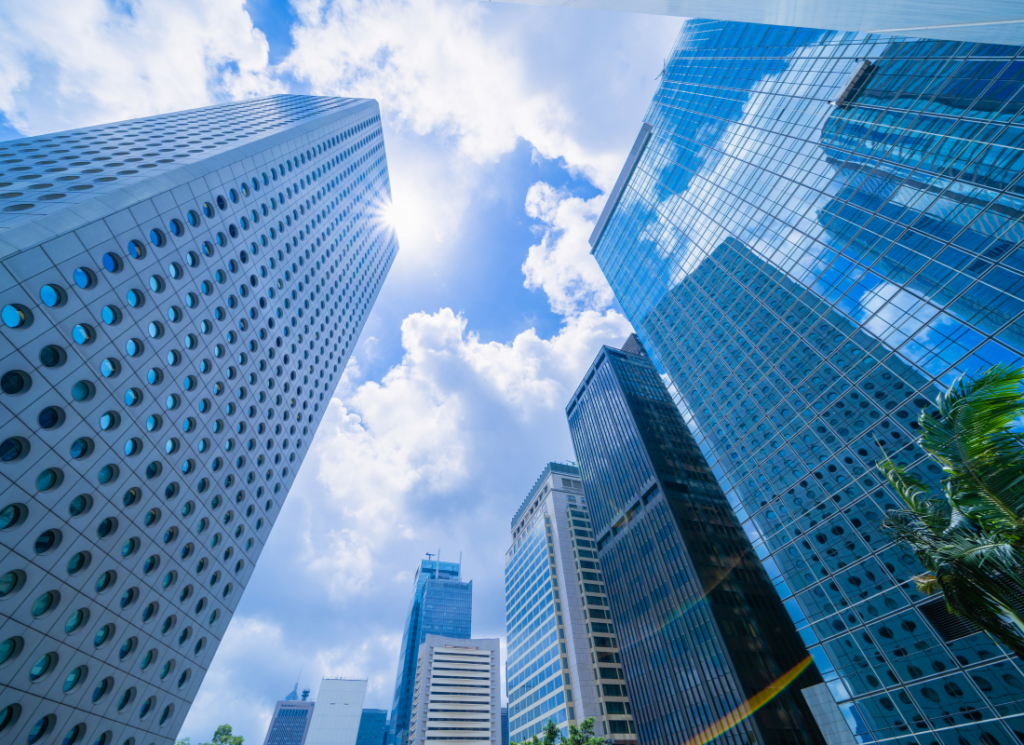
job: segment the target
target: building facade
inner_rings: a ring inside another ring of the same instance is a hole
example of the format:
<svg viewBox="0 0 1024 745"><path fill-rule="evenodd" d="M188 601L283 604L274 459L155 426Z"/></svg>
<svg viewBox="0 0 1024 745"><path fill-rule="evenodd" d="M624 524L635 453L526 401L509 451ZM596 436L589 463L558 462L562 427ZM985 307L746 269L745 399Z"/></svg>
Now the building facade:
<svg viewBox="0 0 1024 745"><path fill-rule="evenodd" d="M578 467L552 462L545 467L510 524L512 544L506 554L507 681L509 738L518 743L540 734L550 718L567 734L568 726L594 716L596 733L616 743L636 742L636 732L608 605L607 595L597 560Z"/></svg>
<svg viewBox="0 0 1024 745"><path fill-rule="evenodd" d="M396 745L406 745L407 741L418 650L428 634L467 640L471 635L472 599L472 582L463 582L461 578L461 564L454 562L443 562L438 560L423 560L417 569L414 581L414 592L404 629L389 728L389 740Z"/></svg>
<svg viewBox="0 0 1024 745"><path fill-rule="evenodd" d="M317 693L309 727L306 736L306 745L355 745L361 725L363 706L367 685L367 679L322 678Z"/></svg>
<svg viewBox="0 0 1024 745"><path fill-rule="evenodd" d="M708 0L501 0L506 2L676 16L681 17L881 34L891 34L994 44L1024 45L1024 12L1015 0L988 0L967 4L950 0L903 0L899 3L880 0L864 0L855 4L813 0L735 0L725 3Z"/></svg>
<svg viewBox="0 0 1024 745"><path fill-rule="evenodd" d="M651 361L634 338L626 346L639 354L603 347L566 410L599 556L640 741L659 745L717 737L728 743L824 743L801 690L822 682L793 624ZM787 678L793 680L767 706L750 711L747 703Z"/></svg>
<svg viewBox="0 0 1024 745"><path fill-rule="evenodd" d="M0 143L0 547L0 741L170 743L179 730L235 609L398 247L393 233L378 217L390 194L378 106L367 100L280 96Z"/></svg>
<svg viewBox="0 0 1024 745"><path fill-rule="evenodd" d="M314 706L314 702L291 700L286 699L277 702L263 745L304 745Z"/></svg>
<svg viewBox="0 0 1024 745"><path fill-rule="evenodd" d="M387 710L373 709L363 709L361 716L357 738L356 745L385 745L385 734L387 730Z"/></svg>
<svg viewBox="0 0 1024 745"><path fill-rule="evenodd" d="M408 739L410 745L448 745L453 742L468 745L497 745L501 742L500 647L499 639L463 639L427 634L418 651Z"/></svg>
<svg viewBox="0 0 1024 745"><path fill-rule="evenodd" d="M849 726L860 741L1011 744L1024 736L1024 673L1017 659L945 609L943 599L922 597L911 579L922 567L880 533L880 521L899 501L874 467L887 454L934 486L942 474L915 443L918 415L955 376L1021 360L1024 265L1021 187L1024 81L1017 48L697 21L685 24L626 167L592 238L596 258L649 352L782 598Z"/></svg>

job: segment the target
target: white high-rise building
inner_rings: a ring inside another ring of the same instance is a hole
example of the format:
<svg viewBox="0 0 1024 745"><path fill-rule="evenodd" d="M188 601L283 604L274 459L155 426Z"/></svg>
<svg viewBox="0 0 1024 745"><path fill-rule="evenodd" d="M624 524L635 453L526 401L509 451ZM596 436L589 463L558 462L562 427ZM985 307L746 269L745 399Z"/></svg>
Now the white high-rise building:
<svg viewBox="0 0 1024 745"><path fill-rule="evenodd" d="M367 679L323 678L317 693L310 723L305 739L305 745L355 745L357 738L367 686Z"/></svg>
<svg viewBox="0 0 1024 745"><path fill-rule="evenodd" d="M604 583L594 544L579 471L575 466L552 462L546 466L511 522L511 547L506 554L505 583L506 587L507 647L506 674L510 741L521 742L541 733L550 718L566 733L569 725L594 716L596 733L620 744L636 743L637 737Z"/></svg>
<svg viewBox="0 0 1024 745"><path fill-rule="evenodd" d="M458 639L428 634L419 648L409 733L409 745L502 745L500 682L500 645L498 639Z"/></svg>
<svg viewBox="0 0 1024 745"><path fill-rule="evenodd" d="M0 596L0 743L91 745L168 745L174 740L206 673L396 254L396 236L382 216L391 196L379 109L373 100L276 96L0 143Z"/></svg>

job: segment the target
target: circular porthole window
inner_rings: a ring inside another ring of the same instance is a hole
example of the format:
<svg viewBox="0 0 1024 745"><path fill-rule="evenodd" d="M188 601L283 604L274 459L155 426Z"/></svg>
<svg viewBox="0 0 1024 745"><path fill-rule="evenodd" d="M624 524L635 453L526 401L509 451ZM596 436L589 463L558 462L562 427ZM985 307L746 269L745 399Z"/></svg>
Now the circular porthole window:
<svg viewBox="0 0 1024 745"><path fill-rule="evenodd" d="M63 289L57 285L47 284L40 289L40 298L43 304L51 308L59 307L66 302L67 297Z"/></svg>

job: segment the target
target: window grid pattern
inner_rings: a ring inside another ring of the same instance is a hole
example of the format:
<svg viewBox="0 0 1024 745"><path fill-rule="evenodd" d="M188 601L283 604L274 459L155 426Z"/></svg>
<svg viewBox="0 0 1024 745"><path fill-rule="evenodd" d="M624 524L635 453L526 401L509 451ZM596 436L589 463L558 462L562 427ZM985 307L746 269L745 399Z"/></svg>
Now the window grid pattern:
<svg viewBox="0 0 1024 745"><path fill-rule="evenodd" d="M408 740L418 654L427 634L469 640L471 633L472 599L472 582L462 582L458 563L423 560L417 570L414 591L402 638L390 726L396 745L404 745Z"/></svg>
<svg viewBox="0 0 1024 745"><path fill-rule="evenodd" d="M886 453L933 485L940 475L914 443L917 414L955 377L1001 362L1020 363L1022 284L1021 107L1024 73L1018 48L702 21L685 24L646 119L654 129L595 249L595 256L677 402L859 741L1008 744L1024 736L1024 675L1018 663L980 633L946 641L915 606L924 601L910 580L922 567L879 534L879 521L897 501L874 467ZM871 65L836 106L835 99L865 59Z"/></svg>
<svg viewBox="0 0 1024 745"><path fill-rule="evenodd" d="M82 227L2 260L0 373L3 381L0 539L5 550L0 560L1 737L21 741L35 731L39 741L169 743L185 718L398 247L394 235L378 217L390 194L378 109L374 102L312 99L319 104L295 106L275 98L274 145L231 161L233 128L214 169L195 162L191 182L111 212L99 200L72 205L75 210L105 214ZM173 138L223 125L223 106L179 114L128 123ZM104 131L120 136L133 127L109 125L86 131L99 144ZM263 117L268 103L254 100L231 111ZM124 190L155 191L148 177Z"/></svg>
<svg viewBox="0 0 1024 745"><path fill-rule="evenodd" d="M668 745L688 740L711 728L806 657L806 652L780 601L650 359L606 347L600 352L566 410L596 538L596 544L621 652L608 653L623 664L639 740ZM760 710L730 729L720 728L717 739L733 743L817 743L822 742L799 689L822 681L812 666L778 697L774 707ZM647 478L609 487L604 473L649 474ZM613 678L617 670L599 667L600 678ZM599 529L600 515L611 515Z"/></svg>

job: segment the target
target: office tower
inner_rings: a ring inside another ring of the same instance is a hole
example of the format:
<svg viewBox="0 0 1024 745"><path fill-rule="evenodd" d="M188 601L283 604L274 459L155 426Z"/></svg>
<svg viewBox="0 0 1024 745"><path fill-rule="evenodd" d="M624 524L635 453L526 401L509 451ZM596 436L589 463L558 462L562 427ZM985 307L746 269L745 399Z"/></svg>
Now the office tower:
<svg viewBox="0 0 1024 745"><path fill-rule="evenodd" d="M312 716L314 706L313 702L295 700L286 698L285 700L278 701L271 719L271 723L264 741L264 745L304 745L306 736Z"/></svg>
<svg viewBox="0 0 1024 745"><path fill-rule="evenodd" d="M368 100L277 96L0 143L0 537L0 741L40 740L169 744L180 728L259 556L397 250L395 236L378 215L390 192L377 103Z"/></svg>
<svg viewBox="0 0 1024 745"><path fill-rule="evenodd" d="M500 644L498 639L466 639L427 634L418 649L408 737L409 745L441 745L452 741L483 745L498 745L501 736L500 721Z"/></svg>
<svg viewBox="0 0 1024 745"><path fill-rule="evenodd" d="M861 741L909 739L943 745L1011 743L1024 736L1024 676L1016 660L965 621L946 612L943 598L923 598L910 579L923 569L880 531L880 520L899 502L874 466L886 454L935 487L942 475L915 444L918 415L956 375L1020 360L1022 295L1020 199L1022 71L1014 48L706 22L685 23L629 161L592 238L594 255L686 417L686 421L772 578L851 728Z"/></svg>
<svg viewBox="0 0 1024 745"><path fill-rule="evenodd" d="M518 743L540 734L550 718L567 734L568 726L594 716L596 733L616 743L633 743L637 739L603 580L598 565L578 468L574 466L551 462L546 465L511 522L511 546L506 553L505 579L507 636L506 682L508 697L509 737Z"/></svg>
<svg viewBox="0 0 1024 745"><path fill-rule="evenodd" d="M472 596L472 582L463 582L461 578L461 563L443 562L439 558L420 561L414 580L414 592L403 633L389 731L389 740L396 745L407 745L407 740L418 649L429 633L459 639L468 639L471 634Z"/></svg>
<svg viewBox="0 0 1024 745"><path fill-rule="evenodd" d="M509 730L508 707L502 707L501 711L502 745L509 745Z"/></svg>
<svg viewBox="0 0 1024 745"><path fill-rule="evenodd" d="M660 745L714 737L728 743L824 743L800 690L822 682L766 573L654 367L635 339L626 344L636 354L603 346L566 409L611 612L640 741ZM796 679L768 705L744 718L746 704L791 675Z"/></svg>
<svg viewBox="0 0 1024 745"><path fill-rule="evenodd" d="M882 0L862 0L856 3L831 2L827 0L736 0L727 3L710 0L502 0L506 2L652 14L750 23L783 25L877 34L891 34L994 44L1024 45L1024 12L1015 0L982 0L973 4L947 0L886 2Z"/></svg>
<svg viewBox="0 0 1024 745"><path fill-rule="evenodd" d="M378 709L363 709L360 721L356 745L384 745L384 738L387 727L387 711Z"/></svg>
<svg viewBox="0 0 1024 745"><path fill-rule="evenodd" d="M362 709L367 686L367 679L323 678L319 686L306 738L305 745L356 745L362 714Z"/></svg>

